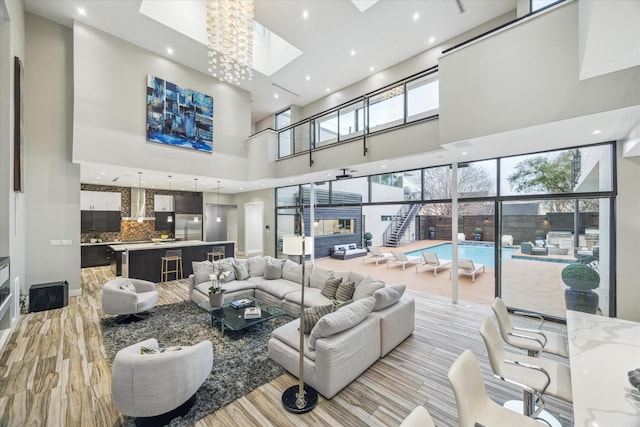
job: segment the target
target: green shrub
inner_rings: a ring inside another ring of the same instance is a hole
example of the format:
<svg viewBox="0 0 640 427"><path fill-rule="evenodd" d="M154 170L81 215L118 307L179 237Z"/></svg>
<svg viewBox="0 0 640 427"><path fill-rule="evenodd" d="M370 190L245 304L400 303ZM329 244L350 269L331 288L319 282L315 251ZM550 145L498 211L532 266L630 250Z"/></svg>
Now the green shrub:
<svg viewBox="0 0 640 427"><path fill-rule="evenodd" d="M366 232L363 234L363 238L366 240L371 240L372 238L372 233L368 232Z"/></svg>
<svg viewBox="0 0 640 427"><path fill-rule="evenodd" d="M575 263L567 266L562 270L561 275L563 282L570 287L577 290L589 290L597 288L599 286L600 278L599 273L587 265L579 263Z"/></svg>
<svg viewBox="0 0 640 427"><path fill-rule="evenodd" d="M435 232L435 228L433 227L428 227L428 231L431 232Z"/></svg>
<svg viewBox="0 0 640 427"><path fill-rule="evenodd" d="M474 229L474 234L482 234L483 232L482 228L478 228L480 227Z"/></svg>
<svg viewBox="0 0 640 427"><path fill-rule="evenodd" d="M538 239L538 238L542 239L546 239L546 233L542 230L536 230L534 234L535 238Z"/></svg>

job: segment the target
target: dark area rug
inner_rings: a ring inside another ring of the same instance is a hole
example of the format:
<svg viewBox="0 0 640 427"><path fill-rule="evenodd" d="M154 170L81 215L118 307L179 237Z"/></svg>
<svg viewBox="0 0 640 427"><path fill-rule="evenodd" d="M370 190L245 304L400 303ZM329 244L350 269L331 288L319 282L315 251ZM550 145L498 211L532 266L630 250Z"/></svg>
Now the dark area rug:
<svg viewBox="0 0 640 427"><path fill-rule="evenodd" d="M224 336L221 335L219 324L212 328L210 314L198 308L191 300L179 303L156 307L149 318L138 322L127 324L116 324L112 318L102 319L101 326L108 363L110 366L118 350L149 338L157 338L160 347L193 345L204 340L210 340L213 344L213 368L211 374L196 393L196 402L189 412L183 417L174 418L169 425L174 426L188 425L214 411L247 394L251 391L284 373L284 369L267 357L267 343L272 330L293 319L286 315L240 331L225 330ZM125 426L133 426L135 418L125 417Z"/></svg>

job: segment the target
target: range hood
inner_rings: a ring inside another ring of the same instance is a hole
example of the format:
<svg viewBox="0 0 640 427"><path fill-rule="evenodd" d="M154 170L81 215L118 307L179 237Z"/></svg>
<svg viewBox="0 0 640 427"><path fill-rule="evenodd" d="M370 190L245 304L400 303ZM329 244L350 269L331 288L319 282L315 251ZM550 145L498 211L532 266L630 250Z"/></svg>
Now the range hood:
<svg viewBox="0 0 640 427"><path fill-rule="evenodd" d="M146 196L144 188L131 187L131 206L130 217L123 217L122 220L137 220L141 218L146 221L151 220L155 220L155 217L149 217L145 216L145 210Z"/></svg>

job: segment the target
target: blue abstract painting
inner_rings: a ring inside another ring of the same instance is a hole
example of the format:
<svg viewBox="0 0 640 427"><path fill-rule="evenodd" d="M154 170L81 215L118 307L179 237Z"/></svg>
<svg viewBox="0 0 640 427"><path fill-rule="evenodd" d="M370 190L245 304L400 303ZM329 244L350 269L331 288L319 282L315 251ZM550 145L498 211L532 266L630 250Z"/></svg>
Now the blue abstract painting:
<svg viewBox="0 0 640 427"><path fill-rule="evenodd" d="M182 88L175 84L153 76L147 75L147 114L146 137L147 141L208 152L213 152L213 101L212 97L190 89Z"/></svg>

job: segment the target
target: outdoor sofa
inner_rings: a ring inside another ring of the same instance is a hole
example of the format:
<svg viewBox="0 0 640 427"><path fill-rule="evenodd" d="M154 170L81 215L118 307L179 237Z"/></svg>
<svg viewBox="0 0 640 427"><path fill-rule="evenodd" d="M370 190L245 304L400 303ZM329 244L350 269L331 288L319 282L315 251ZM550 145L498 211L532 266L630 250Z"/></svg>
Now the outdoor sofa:
<svg viewBox="0 0 640 427"><path fill-rule="evenodd" d="M331 251L331 257L337 259L345 260L357 257L366 256L367 252L367 248L359 248L354 242L349 244L344 244L334 245Z"/></svg>

